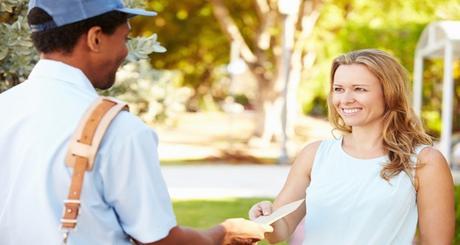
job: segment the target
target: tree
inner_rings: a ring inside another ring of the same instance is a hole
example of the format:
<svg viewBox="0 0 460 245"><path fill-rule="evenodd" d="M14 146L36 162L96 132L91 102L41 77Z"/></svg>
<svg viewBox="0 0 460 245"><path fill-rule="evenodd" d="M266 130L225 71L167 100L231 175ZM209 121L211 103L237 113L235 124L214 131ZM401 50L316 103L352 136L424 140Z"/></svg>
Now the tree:
<svg viewBox="0 0 460 245"><path fill-rule="evenodd" d="M189 105L189 109L196 110L199 99L211 95L214 99L219 100L225 97L215 88L223 69L229 62L230 47L233 39L222 34L222 29L214 15L215 9L211 2L201 0L179 1L155 0L148 3L151 8L158 11L159 15L153 19L138 19L133 24L134 33L148 33L153 27L159 34L162 42L168 50L168 54L152 56L152 65L158 69L174 69L183 72L185 83L195 89L195 95ZM276 69L281 67L281 39L278 35L283 31L278 22L282 19L275 6L271 11L274 15L266 18L263 13L257 14L255 1L234 0L225 4L232 16L239 31L240 41L260 39L260 44L256 41L246 41L250 51L256 49L255 56L260 59L255 62L249 62L259 82L259 88L251 94L257 95L250 103L255 104L259 117L258 134L268 141L277 133L279 139L281 128L281 95L283 91L283 74ZM291 77L291 85L295 88L300 78L299 72L304 66L311 66L314 55L311 51L308 57L304 49L308 44L299 40L307 39L311 28L311 24L317 17L316 5L302 4L303 12L314 13L306 18L295 18L296 23L304 22L296 36L297 42L292 60L294 67ZM295 94L287 97L292 98L289 108L298 108ZM262 25L261 21L268 22L260 32L256 31ZM299 60L306 57L310 58L303 62ZM242 42L238 42L237 46L241 46ZM270 111L266 114L264 108ZM263 50L258 45L264 46Z"/></svg>
<svg viewBox="0 0 460 245"><path fill-rule="evenodd" d="M239 27L230 13L229 9L223 0L208 0L213 7L215 18L220 24L222 30L229 40L237 45L240 49L240 55L257 81L258 89L256 104L258 115L258 133L265 142L277 138L281 138L282 126L280 119L282 118L283 92L287 93L288 103L292 113L288 113L288 124L294 120L298 112L295 92L300 81L302 72L311 67L316 56L315 51L307 48L307 42L318 19L322 3L318 0L300 1L286 0L297 6L291 6L296 10L289 14L280 12L281 1L285 0L258 0L252 1L257 13L259 27L251 38L244 38ZM288 76L290 84L285 84ZM283 49L289 49L283 53ZM285 37L284 41L280 36Z"/></svg>
<svg viewBox="0 0 460 245"><path fill-rule="evenodd" d="M192 91L186 87L180 87L182 76L181 72L173 71L168 71L152 69L151 65L146 59L142 60L130 62L120 68L117 73L116 84L109 90L99 91L104 95L114 96L128 103L131 112L137 115L147 123L160 122L167 125L174 125L177 115L185 111L185 103L191 95Z"/></svg>
<svg viewBox="0 0 460 245"><path fill-rule="evenodd" d="M150 33L150 36L132 38L128 43L129 53L125 63L117 74L117 83L110 90L98 92L104 95L117 97L126 101L130 104L131 111L139 116L148 123L155 121L162 121L170 124L174 122L175 115L184 110L184 104L192 92L184 88L178 88L178 80L181 80L181 75L176 72L155 70L147 63L140 61L147 59L151 53L162 53L167 50L158 43L156 34ZM24 81L38 59L38 55L33 46L29 35L30 31L25 17L27 10L27 0L9 0L0 2L0 93ZM125 1L128 6L144 7L142 0Z"/></svg>
<svg viewBox="0 0 460 245"><path fill-rule="evenodd" d="M322 91L323 97L327 92L328 86L330 64L332 59L339 54L353 50L367 48L375 48L384 50L392 54L400 60L404 67L412 74L414 53L420 35L424 28L432 21L447 20L460 20L460 6L457 0L422 0L388 1L369 0L369 1L329 0L324 2L318 21L312 36L312 44L318 55L315 64L315 68L309 79L301 87L302 98L312 98L309 91L320 86L322 80L322 87L315 91ZM422 117L425 127L432 136L437 137L441 126L440 109L442 90L441 81L443 72L442 63L427 60L424 76L424 106L422 110ZM454 131L460 131L459 117L454 115ZM455 69L454 74L456 85L460 81L459 70ZM312 111L313 105L304 100L304 105L309 105L305 111ZM453 103L459 105L460 100L456 99Z"/></svg>
<svg viewBox="0 0 460 245"><path fill-rule="evenodd" d="M173 69L184 73L184 83L196 89L194 97L189 103L188 109L196 110L201 97L212 95L215 100L223 98L221 94L216 92L219 71L230 63L230 46L240 46L240 55L258 79L257 97L250 102L256 104L259 112L259 135L264 135L266 139L272 137L274 131L280 131L280 123L264 134L260 134L264 129L263 98L267 98L267 108L277 108L266 114L268 123L278 122L282 103L279 95L283 93L283 73L281 73L283 18L278 9L277 0L255 0L251 1L235 0L201 0L179 1L157 0L148 2L149 7L160 12L154 19L138 18L133 24L134 33L151 33L152 27L159 33L162 42L168 48L168 54L156 55L150 60L156 69ZM411 71L412 65L413 53L418 37L426 24L437 19L458 19L459 8L456 0L388 1L371 0L367 1L349 0L303 0L300 4L296 26L294 51L291 59L290 90L290 109L295 115L297 105L296 96L300 103L303 113L325 116L327 110L325 101L328 90L329 72L331 59L343 52L363 48L381 48L393 54ZM299 77L301 82L296 90ZM256 61L251 61L254 56Z"/></svg>
<svg viewBox="0 0 460 245"><path fill-rule="evenodd" d="M226 96L215 87L222 74L217 70L228 62L229 42L221 33L219 27L212 14L212 8L206 1L202 0L173 1L167 0L154 0L147 3L148 7L158 12L158 16L154 18L137 18L132 20L132 31L134 35L147 35L154 31L158 34L162 44L167 48L168 52L163 54L156 54L151 57L152 66L156 69L163 69L180 71L183 75L183 86L191 87L194 91L194 95L188 102L188 111L196 111L210 106L203 101L210 101L206 98L212 97L212 100L217 102ZM235 0L235 5L242 4L244 7L244 0ZM250 9L243 7L240 12L249 13Z"/></svg>

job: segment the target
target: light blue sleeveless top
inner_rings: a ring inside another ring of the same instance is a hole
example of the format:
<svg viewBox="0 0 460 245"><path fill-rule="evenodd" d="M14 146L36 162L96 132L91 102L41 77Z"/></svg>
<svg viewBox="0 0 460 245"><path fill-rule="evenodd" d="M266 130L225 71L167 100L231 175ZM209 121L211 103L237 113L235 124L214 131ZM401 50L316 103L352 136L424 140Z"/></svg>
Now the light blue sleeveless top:
<svg viewBox="0 0 460 245"><path fill-rule="evenodd" d="M342 138L335 140L326 140L321 142L315 157L311 173L311 182L306 191L306 204L305 233L304 244L312 245L367 245L412 244L416 228L418 217L416 202L416 193L410 177L403 171L388 182L380 177L380 172L384 164L388 162L387 156L370 159L356 159L342 150ZM420 152L423 147L417 147L416 154Z"/></svg>

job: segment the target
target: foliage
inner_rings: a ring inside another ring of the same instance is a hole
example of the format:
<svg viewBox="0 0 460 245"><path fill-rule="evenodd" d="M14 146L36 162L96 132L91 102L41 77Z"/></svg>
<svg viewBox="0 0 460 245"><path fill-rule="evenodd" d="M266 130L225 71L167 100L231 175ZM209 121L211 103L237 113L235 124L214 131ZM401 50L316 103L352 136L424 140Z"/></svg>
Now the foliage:
<svg viewBox="0 0 460 245"><path fill-rule="evenodd" d="M133 29L132 31L134 35L149 35L154 31L158 33L161 41L168 51L166 54L160 54L152 57L151 62L155 69L170 69L182 71L184 78L184 85L190 86L194 88L195 92L193 99L189 103L190 109L196 110L205 95L210 93L212 89L213 83L216 79L214 69L219 66L228 62L229 43L221 33L218 25L213 18L211 6L205 0L176 1L160 0L148 1L148 7L160 13L154 18L141 18L133 19Z"/></svg>
<svg viewBox="0 0 460 245"><path fill-rule="evenodd" d="M332 59L341 53L364 48L376 48L384 50L396 56L412 75L415 48L419 37L424 28L432 21L451 19L460 21L460 7L457 0L423 0L389 1L330 0L324 2L321 14L314 32L314 36L308 46L319 51L314 70L310 71L299 92L299 97L304 106L304 112L309 113L314 110L325 111L325 109L317 108L326 105L325 100L329 84L329 70ZM440 115L442 96L442 64L437 61L427 61L425 65L423 98L424 102L422 117L426 127L433 136L439 136L440 126ZM457 63L455 75L456 84L459 84L460 76ZM460 130L460 121L456 119L453 126L455 131ZM460 99L458 94L454 104L459 104ZM456 110L457 114L454 118L460 118L460 111Z"/></svg>
<svg viewBox="0 0 460 245"><path fill-rule="evenodd" d="M455 189L455 201L456 219L456 228L454 240L453 244L460 244L460 186L456 186Z"/></svg>
<svg viewBox="0 0 460 245"><path fill-rule="evenodd" d="M385 50L398 57L404 66L411 72L413 68L413 57L417 41L423 29L433 20L460 19L460 7L457 0L415 0L399 1L323 0L319 19L314 29L312 38L306 42L306 49L315 50L314 69L303 70L301 86L298 90L298 97L305 113L325 116L326 108L325 98L328 91L329 72L331 60L341 53L356 49L367 48L377 48ZM151 62L155 68L179 70L184 73L184 82L196 89L195 100L189 103L198 105L199 96L209 95L219 79L213 71L229 63L230 44L220 30L217 22L212 16L212 8L208 2L201 0L179 1L156 0L147 2L149 7L159 12L158 16L152 19L139 18L133 22L134 33L150 34L153 30L157 31L169 53L153 57ZM256 15L254 1L224 1L245 40L253 40L260 25ZM437 101L441 101L441 94L439 90L424 89L424 106L423 119L431 134L438 136L440 128L440 108ZM439 81L442 73L442 66L437 65L430 67L432 62L428 61L425 73L425 86L433 87L432 81ZM280 33L280 29L272 29L271 33L276 36ZM457 120L454 124L455 130L459 130L460 124ZM457 70L456 75L457 84L460 76ZM248 41L249 46L254 42Z"/></svg>
<svg viewBox="0 0 460 245"><path fill-rule="evenodd" d="M30 33L26 18L27 8L27 0L8 0L0 2L0 92L5 90L25 80L30 72L34 63L38 60L38 56L32 45L29 35ZM151 33L150 36L133 38L129 41L128 46L130 53L127 59L132 62L145 58L153 52L164 52L167 50L158 43L156 34ZM145 1L137 0L126 0L127 6L142 6Z"/></svg>
<svg viewBox="0 0 460 245"><path fill-rule="evenodd" d="M425 67L423 81L423 100L422 117L430 133L438 137L442 128L442 120L441 116L442 110L443 82L443 68L444 70L443 60L439 59L432 60L425 60L424 65ZM453 110L453 133L458 135L460 132L460 61L455 61L453 68L454 83Z"/></svg>
<svg viewBox="0 0 460 245"><path fill-rule="evenodd" d="M139 37L131 38L127 44L129 52L126 60L130 62L134 62L145 59L148 59L151 53L163 53L167 50L162 46L160 44L157 40L157 34L153 34L148 37Z"/></svg>
<svg viewBox="0 0 460 245"><path fill-rule="evenodd" d="M209 200L180 200L173 201L173 205L177 220L179 225L197 228L208 228L221 222L228 218L242 217L247 219L247 213L249 209L253 204L266 199L252 198L237 198L233 199ZM257 243L261 245L265 245L269 242L264 241ZM280 245L284 245L288 243L277 243Z"/></svg>
<svg viewBox="0 0 460 245"><path fill-rule="evenodd" d="M176 72L157 71L152 69L148 63L138 61L147 58L150 53L162 53L167 50L158 43L156 34L150 32L149 36L131 38L127 45L129 50L127 59L129 63L124 65L117 76L119 82L112 90L100 92L105 95L115 96L130 103L131 111L140 115L145 121L150 122L157 120L172 122L176 113L184 111L184 103L191 95L191 91L186 88L176 88L182 76ZM0 2L0 92L5 90L25 80L38 58L37 54L33 47L29 34L29 28L26 20L27 0L8 0ZM144 1L138 0L126 0L127 6L136 7L144 7Z"/></svg>
<svg viewBox="0 0 460 245"><path fill-rule="evenodd" d="M25 79L32 69L32 64L39 58L33 48L29 35L29 30L25 16L27 9L27 0L8 0L0 2L0 92L1 92L25 80Z"/></svg>
<svg viewBox="0 0 460 245"><path fill-rule="evenodd" d="M145 121L149 123L156 121L162 121L168 124L173 124L177 114L181 112L185 111L185 103L192 94L192 91L186 87L179 87L182 79L180 72L168 71L161 71L152 69L150 63L144 59L140 61L131 62L121 67L117 73L117 83L109 90L102 93L117 97L122 100L128 102L130 106L130 111L140 116Z"/></svg>
<svg viewBox="0 0 460 245"><path fill-rule="evenodd" d="M319 19L314 29L312 38L307 41L306 48L315 51L314 68L303 71L302 82L298 91L298 97L305 113L325 116L325 100L328 88L330 61L339 54L351 50L370 47L383 49L397 56L410 73L413 68L413 57L417 41L423 29L432 21L449 19L460 20L460 6L457 0L409 0L401 1L323 0ZM145 6L160 13L156 18L138 17L131 20L134 35L148 36L139 45L130 43L131 52L128 59L133 60L146 57L150 52L165 51L156 48L158 43L152 32L157 32L161 41L168 50L168 54L158 54L151 57L151 64L157 69L171 69L182 73L184 85L191 86L195 91L192 101L187 102L189 107L195 111L201 104L212 108L212 100L224 100L227 91L219 83L222 79L222 69L229 61L230 43L223 34L214 18L211 5L206 0L175 1L161 0L151 1L127 0L130 6ZM0 5L0 91L12 86L24 80L38 57L31 47L25 22L26 0L1 0ZM438 136L441 126L442 76L442 61L425 61L423 108L422 119L432 135ZM254 1L226 0L225 4L245 39L253 40L260 25L256 15ZM460 131L460 90L455 93L454 109L454 131ZM460 63L456 62L454 73L456 86L460 83ZM281 30L274 29L270 32L276 36Z"/></svg>

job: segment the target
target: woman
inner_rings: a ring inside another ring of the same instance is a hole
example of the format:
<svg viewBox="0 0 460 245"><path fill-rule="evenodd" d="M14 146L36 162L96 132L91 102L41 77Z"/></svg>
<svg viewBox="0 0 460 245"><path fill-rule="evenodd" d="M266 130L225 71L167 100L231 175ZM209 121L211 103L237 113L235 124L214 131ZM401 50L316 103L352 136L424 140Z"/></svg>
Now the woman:
<svg viewBox="0 0 460 245"><path fill-rule="evenodd" d="M268 235L267 239L272 243L287 240L305 215L305 231L304 244L412 244L418 223L421 244L451 244L454 232L455 220L453 181L446 161L439 151L431 147L432 143L430 138L424 131L409 104L407 72L393 57L382 51L369 49L354 51L337 57L332 63L330 93L328 98L329 118L334 127L344 134L337 139L315 142L308 145L301 151L293 165L283 188L273 204L266 201L255 204L248 213L251 219L268 214L283 205L306 197L306 204L293 213L273 224L274 232Z"/></svg>

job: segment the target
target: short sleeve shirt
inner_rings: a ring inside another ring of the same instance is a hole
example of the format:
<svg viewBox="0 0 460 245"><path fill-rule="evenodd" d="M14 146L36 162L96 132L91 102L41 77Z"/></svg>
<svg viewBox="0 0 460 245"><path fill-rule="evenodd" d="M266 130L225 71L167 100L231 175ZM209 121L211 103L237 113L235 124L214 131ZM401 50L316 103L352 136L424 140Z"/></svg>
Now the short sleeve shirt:
<svg viewBox="0 0 460 245"><path fill-rule="evenodd" d="M5 92L0 95L0 244L59 244L61 240L60 220L71 179L72 169L65 165L64 160L69 140L86 110L99 96L84 73L78 69L60 62L43 59L37 63L27 81ZM163 239L176 224L169 196L161 173L157 151L158 140L155 132L130 113L122 111L114 120L108 129L101 143L92 171L85 174L81 200L81 206L76 229L70 233L68 244L130 244L130 237L142 242L151 242Z"/></svg>

